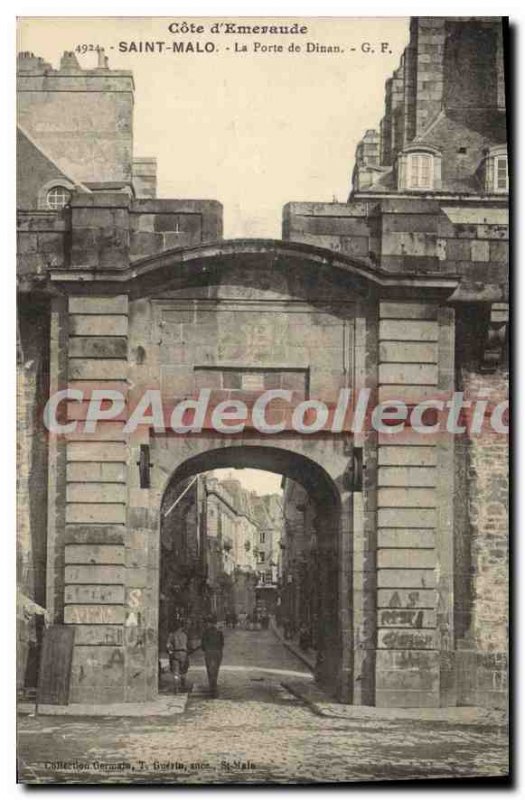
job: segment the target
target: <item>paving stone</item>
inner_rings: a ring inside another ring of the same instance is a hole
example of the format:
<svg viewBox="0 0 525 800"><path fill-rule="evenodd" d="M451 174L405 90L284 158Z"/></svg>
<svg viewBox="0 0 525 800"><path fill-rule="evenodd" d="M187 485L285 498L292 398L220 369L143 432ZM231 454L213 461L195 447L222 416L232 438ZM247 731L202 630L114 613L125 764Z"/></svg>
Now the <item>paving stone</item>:
<svg viewBox="0 0 525 800"><path fill-rule="evenodd" d="M503 712L466 708L379 708L342 705L331 702L314 684L305 666L276 639L272 632L226 631L226 646L219 679L219 697L211 700L206 689L206 673L200 651L193 656L188 678L194 686L184 714L155 714L156 703L126 704L121 716L113 717L124 706L113 705L106 718L74 716L19 716L19 780L30 783L185 784L298 784L436 778L487 777L507 774L507 734ZM165 693L159 701L159 707L177 706L183 696L168 694L167 674L163 672ZM27 706L21 710L31 712L35 707Z"/></svg>

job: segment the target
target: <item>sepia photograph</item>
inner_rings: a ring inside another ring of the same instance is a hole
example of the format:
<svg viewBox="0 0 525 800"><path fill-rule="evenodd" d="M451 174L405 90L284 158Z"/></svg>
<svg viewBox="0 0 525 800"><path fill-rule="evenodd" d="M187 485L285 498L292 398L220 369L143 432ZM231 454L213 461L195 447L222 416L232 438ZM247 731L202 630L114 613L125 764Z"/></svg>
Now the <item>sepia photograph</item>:
<svg viewBox="0 0 525 800"><path fill-rule="evenodd" d="M507 133L511 58L507 16L322 17L19 16L16 47L16 284L17 442L16 631L17 783L36 785L326 785L479 780L496 787L509 778L509 192L512 175Z"/></svg>

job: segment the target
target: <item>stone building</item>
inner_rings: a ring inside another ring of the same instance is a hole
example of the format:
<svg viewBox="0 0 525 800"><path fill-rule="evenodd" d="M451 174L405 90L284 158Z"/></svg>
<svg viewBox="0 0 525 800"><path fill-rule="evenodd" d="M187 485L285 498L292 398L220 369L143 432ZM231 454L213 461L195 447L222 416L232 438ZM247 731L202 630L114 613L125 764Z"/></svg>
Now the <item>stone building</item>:
<svg viewBox="0 0 525 800"><path fill-rule="evenodd" d="M208 477L206 491L207 495L206 524L209 542L214 540L220 556L213 580L214 589L213 602L210 610L223 621L230 612L250 614L255 606L255 587L257 580L257 564L256 553L258 532L252 517L249 502L249 494L243 489L238 481L219 481L215 478Z"/></svg>
<svg viewBox="0 0 525 800"><path fill-rule="evenodd" d="M181 620L194 627L209 611L210 590L208 584L209 571L213 566L214 553L207 538L203 513L205 506L205 485L200 475L177 485L172 486L165 496L161 513L159 593L159 651L164 649L175 620Z"/></svg>
<svg viewBox="0 0 525 800"><path fill-rule="evenodd" d="M256 606L256 588L259 576L257 553L260 531L252 517L250 493L243 489L238 481L219 480L212 474L203 474L170 486L163 499L161 514L161 544L159 590L159 643L162 648L174 619L181 619L192 628L199 629L207 615L214 614L222 623L231 612L251 614Z"/></svg>
<svg viewBox="0 0 525 800"><path fill-rule="evenodd" d="M373 386L381 399L400 397L411 403L445 389L463 391L466 397L486 397L497 403L507 396L506 330L508 317L508 176L502 24L497 18L413 18L409 41L399 67L385 85L385 112L378 131L368 130L357 147L352 189L347 205L290 204L284 211L284 233L291 239L366 258L388 280L397 275L460 277L447 303L421 305L424 292L411 295L418 303L379 303ZM508 577L507 570L508 524L507 444L496 436L463 434L450 443L448 457L441 441L434 454L410 447L392 448L384 436L364 445L363 546L371 553L361 579L364 599L373 585L378 611L372 630L353 628L366 651L370 637L378 644L375 659L375 700L381 704L431 702L431 694L440 693L442 703L506 703ZM427 587L415 601L421 612L406 611L414 587ZM418 619L418 633L408 634L412 620ZM447 339L448 356L442 349Z"/></svg>
<svg viewBox="0 0 525 800"><path fill-rule="evenodd" d="M272 494L261 496L252 493L251 502L253 517L257 526L258 536L257 552L258 562L258 581L256 595L260 608L264 607L270 614L275 614L278 596L277 590L280 555L280 543L283 532L282 498L276 494Z"/></svg>
<svg viewBox="0 0 525 800"><path fill-rule="evenodd" d="M411 21L410 40L399 68L385 88L385 113L380 126L378 165L382 172L367 189L360 189L360 166L356 166L351 201L379 199L377 212L382 230L377 241L378 262L387 269L406 268L411 261L418 270L433 269L459 273L469 298L453 307L455 320L454 387L468 397L488 396L497 402L507 396L506 342L508 259L508 194L509 188L502 25L498 18L415 19ZM508 589L508 455L506 445L495 436L465 435L456 440L454 457L453 576L454 607L452 635L456 652L450 688L458 703L505 703L506 690ZM397 533L394 539L385 537L382 555L385 564L403 564L398 550L403 540ZM388 489L398 481L387 476L378 482L388 500L382 504L379 490L378 514L391 506ZM380 343L386 363L396 360L387 334ZM386 686L395 659L385 655L383 680ZM392 215L391 198L403 198L404 203ZM441 625L439 604L436 622Z"/></svg>
<svg viewBox="0 0 525 800"><path fill-rule="evenodd" d="M261 602L273 613L277 597L277 551L282 532L282 512L278 495L258 495L243 488L239 480L228 478L220 480L207 477L207 527L210 537L212 526L216 524L221 534L222 546L230 555L231 565L225 563L222 568L226 574L231 575L231 598L229 603L223 604L222 611L234 611L238 615L242 613L251 614ZM231 533L225 535L224 521L216 523L221 516L223 520L232 519L226 523ZM216 494L215 508L211 497Z"/></svg>
<svg viewBox="0 0 525 800"><path fill-rule="evenodd" d="M315 525L315 506L311 503L308 494L300 484L285 478L283 495L284 527L281 543L280 622L290 635L296 634L304 624L308 628L312 641L316 640L319 597L316 578L316 565L317 559Z"/></svg>
<svg viewBox="0 0 525 800"><path fill-rule="evenodd" d="M195 438L157 430L151 418L129 434L124 423L148 388L180 401L195 399L201 389L210 389L220 401L247 400L266 390L291 391L295 403L317 399L333 406L342 391L369 390L373 401L413 404L461 391L474 398L486 394L488 413L507 396L505 353L508 291L508 185L501 21L495 18L414 18L402 62L386 86L385 113L378 133L368 131L359 146L351 194L347 203L289 203L284 207L282 240L222 240L222 207L214 200L156 200L154 159L135 159L132 149L133 75L109 69L103 55L97 69L83 71L68 53L57 70L28 53L19 57L19 116L20 120L18 238L19 316L19 578L24 595L46 609L51 622L75 626L70 701L133 701L149 699L157 692L162 512L175 489L201 473L227 467L269 469L302 486L310 505L317 566L318 681L343 702L384 706L499 705L506 703L507 615L507 439L502 432L420 435L345 429L301 436L274 405L267 419L282 429L272 437L249 425L244 433L219 432L207 423ZM93 391L119 389L127 405L91 431L84 423ZM70 428L49 435L41 423L45 398L68 387L83 392L59 404L59 420Z"/></svg>

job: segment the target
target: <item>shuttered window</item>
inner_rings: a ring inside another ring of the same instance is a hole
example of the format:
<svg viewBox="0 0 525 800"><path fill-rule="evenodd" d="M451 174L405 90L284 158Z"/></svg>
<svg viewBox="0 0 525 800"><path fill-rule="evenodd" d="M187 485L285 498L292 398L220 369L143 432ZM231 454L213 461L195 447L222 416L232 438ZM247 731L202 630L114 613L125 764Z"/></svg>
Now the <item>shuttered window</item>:
<svg viewBox="0 0 525 800"><path fill-rule="evenodd" d="M495 156L494 172L495 184L494 188L496 192L504 192L508 191L508 161L507 156Z"/></svg>
<svg viewBox="0 0 525 800"><path fill-rule="evenodd" d="M424 153L414 153L409 155L408 182L408 188L413 189L433 189L433 159L432 155Z"/></svg>

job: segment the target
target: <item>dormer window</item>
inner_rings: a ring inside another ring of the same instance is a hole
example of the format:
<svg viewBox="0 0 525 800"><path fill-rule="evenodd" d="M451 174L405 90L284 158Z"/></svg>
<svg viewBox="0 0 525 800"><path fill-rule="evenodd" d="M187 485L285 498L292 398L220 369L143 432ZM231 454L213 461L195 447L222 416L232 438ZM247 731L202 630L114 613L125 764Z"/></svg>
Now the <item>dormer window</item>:
<svg viewBox="0 0 525 800"><path fill-rule="evenodd" d="M54 187L47 192L46 200L48 208L55 210L59 210L65 207L69 202L71 198L71 192L65 187L60 185Z"/></svg>
<svg viewBox="0 0 525 800"><path fill-rule="evenodd" d="M38 208L42 210L53 211L58 212L65 208L71 201L73 193L77 190L76 185L64 178L59 178L48 182L39 189L38 198Z"/></svg>
<svg viewBox="0 0 525 800"><path fill-rule="evenodd" d="M492 148L486 152L485 159L481 167L484 174L484 185L486 193L507 193L509 189L508 162L507 148L503 145Z"/></svg>
<svg viewBox="0 0 525 800"><path fill-rule="evenodd" d="M417 147L413 146L400 153L397 162L398 189L403 190L428 191L439 189L441 181L441 156L435 149L425 145Z"/></svg>
<svg viewBox="0 0 525 800"><path fill-rule="evenodd" d="M433 188L433 156L425 153L413 153L408 156L408 184L407 188L416 189L429 189Z"/></svg>
<svg viewBox="0 0 525 800"><path fill-rule="evenodd" d="M494 188L494 192L508 192L508 159L507 155L495 156L494 163L494 179L495 183Z"/></svg>

